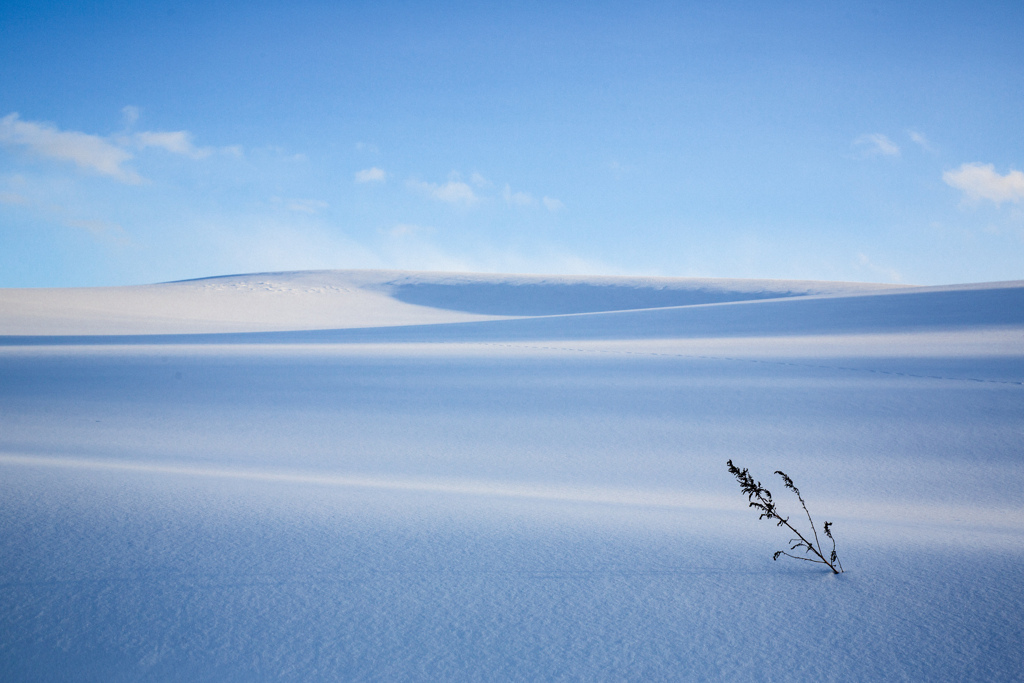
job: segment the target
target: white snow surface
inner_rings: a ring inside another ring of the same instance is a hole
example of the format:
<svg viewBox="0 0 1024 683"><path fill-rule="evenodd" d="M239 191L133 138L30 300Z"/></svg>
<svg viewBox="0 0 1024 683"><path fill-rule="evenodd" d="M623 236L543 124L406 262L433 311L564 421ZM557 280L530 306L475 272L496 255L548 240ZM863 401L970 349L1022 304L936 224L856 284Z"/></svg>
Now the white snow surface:
<svg viewBox="0 0 1024 683"><path fill-rule="evenodd" d="M0 289L0 335L174 334L373 327L472 321L519 315L575 313L816 294L836 294L874 291L892 286L854 283L684 278L648 278L457 274L390 271L304 271L228 276L141 286L50 289Z"/></svg>
<svg viewBox="0 0 1024 683"><path fill-rule="evenodd" d="M281 680L479 681L608 680L1022 680L1024 653L1024 282L918 287L818 282L322 271L244 275L137 287L0 292L0 680ZM835 576L821 566L771 556L790 536L748 508L725 460L750 468L794 521L804 512L772 472L785 470L801 489L816 522L832 521L845 574Z"/></svg>

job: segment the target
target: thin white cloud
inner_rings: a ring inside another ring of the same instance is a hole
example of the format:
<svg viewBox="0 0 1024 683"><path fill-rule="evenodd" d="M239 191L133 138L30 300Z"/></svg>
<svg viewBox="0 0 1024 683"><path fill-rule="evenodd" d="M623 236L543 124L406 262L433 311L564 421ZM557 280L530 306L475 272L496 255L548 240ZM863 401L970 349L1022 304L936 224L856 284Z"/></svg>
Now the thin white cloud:
<svg viewBox="0 0 1024 683"><path fill-rule="evenodd" d="M409 187L425 193L438 200L452 204L460 204L468 206L477 203L479 199L469 185L459 180L453 179L442 185L415 180L408 181Z"/></svg>
<svg viewBox="0 0 1024 683"><path fill-rule="evenodd" d="M290 211L314 215L329 207L328 203L324 201L313 199L304 199L298 198L284 199L280 197L272 197L271 202L276 205L281 206Z"/></svg>
<svg viewBox="0 0 1024 683"><path fill-rule="evenodd" d="M627 173L631 173L634 169L634 167L630 165L624 164L616 160L611 160L603 166L617 176L621 176Z"/></svg>
<svg viewBox="0 0 1024 683"><path fill-rule="evenodd" d="M92 236L113 242L117 244L126 245L131 244L131 241L120 224L99 220L74 220L70 219L64 221L64 224L72 228L87 230Z"/></svg>
<svg viewBox="0 0 1024 683"><path fill-rule="evenodd" d="M917 131L912 130L908 130L908 135L912 141L918 145L923 149L930 152L935 152L934 148L925 135Z"/></svg>
<svg viewBox="0 0 1024 683"><path fill-rule="evenodd" d="M138 149L159 148L172 153L181 155L196 159L209 157L213 150L209 148L198 148L193 144L191 134L186 131L175 131L157 132L136 132L129 137L119 140L124 144L131 145Z"/></svg>
<svg viewBox="0 0 1024 683"><path fill-rule="evenodd" d="M885 280L892 283L902 283L902 276L897 270L876 264L864 253L858 253L856 256L856 262L858 266L876 275L880 276Z"/></svg>
<svg viewBox="0 0 1024 683"><path fill-rule="evenodd" d="M36 217L48 222L52 221L65 227L87 231L92 237L104 242L125 247L133 242L120 224L108 221L81 217L78 210L50 201L42 200L11 191L0 191L0 204L20 207L32 212ZM25 183L18 175L6 178L9 183L21 185Z"/></svg>
<svg viewBox="0 0 1024 683"><path fill-rule="evenodd" d="M316 214L329 207L329 203L319 200L303 199L291 200L287 205L287 209L293 211L311 214Z"/></svg>
<svg viewBox="0 0 1024 683"><path fill-rule="evenodd" d="M472 183L478 187L487 187L491 185L490 181L480 174L476 172L472 174L470 179Z"/></svg>
<svg viewBox="0 0 1024 683"><path fill-rule="evenodd" d="M507 204L517 206L529 206L534 204L535 202L534 198L528 193L519 191L520 192L513 192L509 184L505 184L502 195Z"/></svg>
<svg viewBox="0 0 1024 683"><path fill-rule="evenodd" d="M129 128L138 121L140 114L139 108L134 106L129 105L122 108L122 117L125 127Z"/></svg>
<svg viewBox="0 0 1024 683"><path fill-rule="evenodd" d="M564 209L564 203L557 199L545 196L542 200L543 204L549 211L554 212Z"/></svg>
<svg viewBox="0 0 1024 683"><path fill-rule="evenodd" d="M431 234L434 232L433 228L412 224L406 224L397 224L390 229L385 231L389 236L398 238L409 237L420 235Z"/></svg>
<svg viewBox="0 0 1024 683"><path fill-rule="evenodd" d="M995 169L994 165L975 162L962 164L958 169L944 172L942 177L945 183L962 191L971 200L990 200L998 206L1005 202L1018 202L1024 199L1024 173L1012 169L1005 175L1000 175Z"/></svg>
<svg viewBox="0 0 1024 683"><path fill-rule="evenodd" d="M860 153L866 156L900 156L900 148L891 140L883 134L879 133L863 134L856 138L852 144Z"/></svg>
<svg viewBox="0 0 1024 683"><path fill-rule="evenodd" d="M131 153L101 137L75 131L62 131L51 124L21 120L16 112L0 119L0 145L25 148L37 156L73 163L79 167L131 184L142 183L142 178L132 170L122 167L132 157Z"/></svg>
<svg viewBox="0 0 1024 683"><path fill-rule="evenodd" d="M355 182L359 183L382 182L386 181L386 173L383 169L376 167L373 167L358 171L355 175Z"/></svg>
<svg viewBox="0 0 1024 683"><path fill-rule="evenodd" d="M200 148L193 143L191 133L184 131L154 131L126 132L109 138L76 131L61 130L49 123L22 120L16 112L0 119L0 145L24 148L35 156L73 163L79 167L130 184L143 183L143 178L124 165L134 157L131 151L155 148L194 159L201 159L209 156L215 151L211 148ZM138 109L130 106L121 110L125 123L129 127L138 119ZM228 154L241 155L241 147L225 148Z"/></svg>
<svg viewBox="0 0 1024 683"><path fill-rule="evenodd" d="M463 182L459 181L450 181L436 188L432 193L436 198L449 203L462 203L469 204L477 202L477 198L470 186Z"/></svg>

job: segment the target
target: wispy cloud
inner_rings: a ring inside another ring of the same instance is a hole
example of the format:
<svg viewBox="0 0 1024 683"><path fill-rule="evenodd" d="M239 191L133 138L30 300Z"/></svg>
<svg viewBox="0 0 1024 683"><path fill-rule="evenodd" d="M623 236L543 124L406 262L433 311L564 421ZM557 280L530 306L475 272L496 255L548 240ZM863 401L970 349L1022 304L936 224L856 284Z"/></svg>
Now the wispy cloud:
<svg viewBox="0 0 1024 683"><path fill-rule="evenodd" d="M38 157L73 163L80 168L130 184L140 184L144 179L133 170L124 165L134 157L132 150L140 151L155 148L194 159L204 159L215 151L208 147L196 147L189 131L152 131L124 132L114 136L106 137L75 131L61 130L51 123L22 120L16 112L0 119L0 145L23 148ZM134 107L125 107L121 112L128 128L138 119L139 111ZM223 150L231 154L240 155L242 150L236 146Z"/></svg>
<svg viewBox="0 0 1024 683"><path fill-rule="evenodd" d="M1012 169L1005 175L1000 175L995 169L994 165L975 162L962 164L958 169L945 172L942 177L945 183L962 191L971 200L990 200L998 206L1005 202L1018 202L1024 199L1024 173Z"/></svg>
<svg viewBox="0 0 1024 683"><path fill-rule="evenodd" d="M282 206L290 211L313 215L317 214L322 210L328 208L329 204L325 201L313 199L301 199L297 198L289 199L283 199L280 197L271 197L273 204Z"/></svg>
<svg viewBox="0 0 1024 683"><path fill-rule="evenodd" d="M604 168L613 174L618 177L631 173L635 170L634 166L622 163L617 160L612 160L602 165Z"/></svg>
<svg viewBox="0 0 1024 683"><path fill-rule="evenodd" d="M0 119L0 144L11 147L23 147L36 156L74 163L78 167L131 184L141 183L143 178L131 170L122 166L133 157L130 152L99 136L73 131L63 131L50 124L21 120L16 112Z"/></svg>
<svg viewBox="0 0 1024 683"><path fill-rule="evenodd" d="M505 184L502 194L503 199L511 206L530 206L536 203L534 198L528 193L520 191L513 192L509 184Z"/></svg>
<svg viewBox="0 0 1024 683"><path fill-rule="evenodd" d="M100 220L84 220L68 219L63 222L68 227L85 230L95 237L107 241L124 246L131 244L131 240L127 235L121 225L112 222Z"/></svg>
<svg viewBox="0 0 1024 683"><path fill-rule="evenodd" d="M373 167L358 171L355 175L355 182L360 183L383 182L386 180L386 174L383 169L376 167Z"/></svg>
<svg viewBox="0 0 1024 683"><path fill-rule="evenodd" d="M499 192L486 189L494 187L495 183L476 172L471 175L468 183L463 181L460 173L452 171L446 183L440 184L422 181L414 178L407 181L407 186L411 189L446 203L470 206L482 201L492 202L500 197L509 207L532 207L541 204L553 213L565 208L562 202L548 196L539 200L531 193L520 190L514 190L510 183L504 183Z"/></svg>
<svg viewBox="0 0 1024 683"><path fill-rule="evenodd" d="M510 185L506 184L503 189L502 196L506 203L511 206L533 206L537 204L537 200L529 193L521 191L513 191ZM564 209L564 204L559 200L545 195L540 201L546 209L553 213Z"/></svg>
<svg viewBox="0 0 1024 683"><path fill-rule="evenodd" d="M549 211L554 212L559 211L565 208L564 203L557 199L545 196L542 200L543 204Z"/></svg>
<svg viewBox="0 0 1024 683"><path fill-rule="evenodd" d="M32 188L26 188L30 191L28 195L12 191L0 190L0 205L4 205L18 207L32 212L36 218L78 230L85 230L92 236L105 243L123 246L131 245L132 241L123 227L118 223L101 219L82 217L80 208L74 208L33 196ZM15 180L15 184L25 185L18 176L6 178L8 182Z"/></svg>
<svg viewBox="0 0 1024 683"><path fill-rule="evenodd" d="M891 140L886 135L879 133L862 134L854 140L852 144L855 149L865 156L900 156L900 148Z"/></svg>
<svg viewBox="0 0 1024 683"><path fill-rule="evenodd" d="M477 203L479 199L470 186L456 177L443 184L437 184L414 180L408 181L409 187L426 194L438 200L452 204L459 204L467 206Z"/></svg>
<svg viewBox="0 0 1024 683"><path fill-rule="evenodd" d="M401 238L422 235L431 234L435 231L431 227L412 224L403 223L398 224L383 232L392 237Z"/></svg>
<svg viewBox="0 0 1024 683"><path fill-rule="evenodd" d="M902 275L895 269L879 265L875 263L864 253L858 253L856 256L856 262L858 266L876 275L881 277L891 283L898 283L902 282Z"/></svg>
<svg viewBox="0 0 1024 683"><path fill-rule="evenodd" d="M126 128L129 128L137 122L140 116L140 111L138 107L129 105L122 108L122 119Z"/></svg>
<svg viewBox="0 0 1024 683"><path fill-rule="evenodd" d="M908 135L912 141L923 149L929 152L934 152L935 149L925 135L915 130L907 130Z"/></svg>
<svg viewBox="0 0 1024 683"><path fill-rule="evenodd" d="M289 210L309 214L316 214L329 207L329 203L319 200L303 199L289 201L286 205Z"/></svg>
<svg viewBox="0 0 1024 683"><path fill-rule="evenodd" d="M172 153L189 157L195 159L202 159L210 156L214 151L210 148L197 148L192 141L192 136L188 131L148 132L136 132L128 137L123 137L118 140L125 146L132 146L138 149L159 148Z"/></svg>
<svg viewBox="0 0 1024 683"><path fill-rule="evenodd" d="M471 204L479 200L470 186L463 182L459 181L450 181L432 190L432 195L438 199L451 203L460 203Z"/></svg>

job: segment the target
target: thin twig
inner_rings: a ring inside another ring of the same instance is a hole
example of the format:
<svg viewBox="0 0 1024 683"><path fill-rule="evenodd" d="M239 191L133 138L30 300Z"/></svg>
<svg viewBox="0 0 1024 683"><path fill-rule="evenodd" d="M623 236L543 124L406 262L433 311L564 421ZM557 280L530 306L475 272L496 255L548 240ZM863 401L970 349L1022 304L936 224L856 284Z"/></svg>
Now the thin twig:
<svg viewBox="0 0 1024 683"><path fill-rule="evenodd" d="M783 478L784 485L793 490L802 506L809 521L812 531L814 534L819 556L822 556L820 540L819 540L813 520L799 490L795 485L790 477L781 471L774 472Z"/></svg>
<svg viewBox="0 0 1024 683"><path fill-rule="evenodd" d="M788 552L782 551L777 551L776 556L783 555L796 559L809 562L823 564L829 564L820 560L816 560L812 558L801 557L789 554Z"/></svg>

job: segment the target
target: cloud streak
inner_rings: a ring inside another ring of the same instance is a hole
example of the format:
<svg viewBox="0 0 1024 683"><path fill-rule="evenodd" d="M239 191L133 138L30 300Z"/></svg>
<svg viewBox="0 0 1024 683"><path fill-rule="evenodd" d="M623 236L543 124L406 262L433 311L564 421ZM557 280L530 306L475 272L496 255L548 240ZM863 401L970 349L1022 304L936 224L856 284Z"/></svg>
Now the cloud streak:
<svg viewBox="0 0 1024 683"><path fill-rule="evenodd" d="M502 194L504 200L511 206L532 206L535 202L534 198L528 193L520 191L513 192L509 184L505 184Z"/></svg>
<svg viewBox="0 0 1024 683"><path fill-rule="evenodd" d="M176 131L172 132L141 132L135 133L128 138L123 139L123 144L133 146L140 150L153 147L194 159L202 159L210 156L214 151L210 148L198 148L193 144L191 134L186 131Z"/></svg>
<svg viewBox="0 0 1024 683"><path fill-rule="evenodd" d="M859 136L852 142L853 146L866 156L900 156L900 148L885 135L880 133L871 133Z"/></svg>
<svg viewBox="0 0 1024 683"><path fill-rule="evenodd" d="M468 184L457 179L453 179L443 184L437 184L414 180L409 181L409 187L424 193L435 199L451 204L469 206L477 203L479 198Z"/></svg>
<svg viewBox="0 0 1024 683"><path fill-rule="evenodd" d="M883 276L888 281L894 283L902 283L902 276L897 270L875 264L865 253L861 252L856 256L857 265L879 275Z"/></svg>
<svg viewBox="0 0 1024 683"><path fill-rule="evenodd" d="M314 215L325 209L329 208L329 204L325 201L312 199L294 199L285 203L287 210Z"/></svg>
<svg viewBox="0 0 1024 683"><path fill-rule="evenodd" d="M142 131L106 137L76 131L62 130L50 123L22 120L18 113L12 113L0 119L0 145L13 148L21 148L36 157L71 163L82 169L129 184L144 183L143 177L125 165L135 157L131 150L140 151L153 148L198 160L210 156L216 150L206 147L196 147L189 131ZM123 112L126 121L130 126L138 117L138 108L126 107ZM229 153L240 154L240 148L226 148Z"/></svg>
<svg viewBox="0 0 1024 683"><path fill-rule="evenodd" d="M74 131L63 131L50 124L21 120L17 112L0 119L0 144L10 147L23 147L36 156L72 163L81 168L130 184L142 183L142 178L132 170L122 166L133 157L131 153L101 137Z"/></svg>
<svg viewBox="0 0 1024 683"><path fill-rule="evenodd" d="M554 212L559 211L565 208L564 203L557 199L545 196L542 201L545 206L549 211Z"/></svg>
<svg viewBox="0 0 1024 683"><path fill-rule="evenodd" d="M385 182L386 178L386 174L383 169L376 167L373 167L358 171L355 175L355 182L358 183Z"/></svg>
<svg viewBox="0 0 1024 683"><path fill-rule="evenodd" d="M394 226L389 230L385 231L390 237L402 238L428 234L433 233L433 228L422 226L414 224L402 223Z"/></svg>
<svg viewBox="0 0 1024 683"><path fill-rule="evenodd" d="M957 170L944 172L942 178L946 184L960 190L971 200L990 200L998 206L1005 202L1018 202L1024 199L1024 173L1012 169L1005 175L1000 175L992 164L973 163L962 164Z"/></svg>
<svg viewBox="0 0 1024 683"><path fill-rule="evenodd" d="M930 152L934 152L935 150L925 135L917 131L909 130L908 135L912 141L926 151Z"/></svg>

